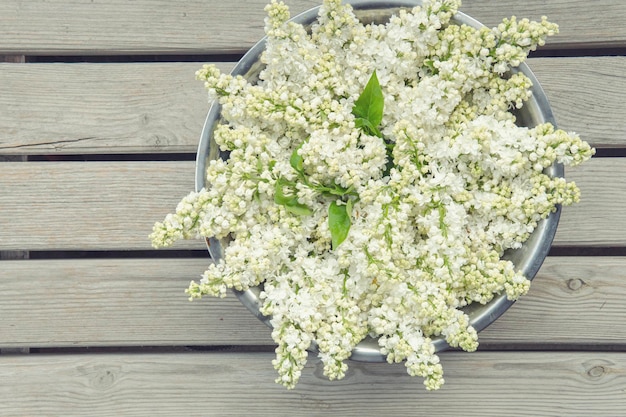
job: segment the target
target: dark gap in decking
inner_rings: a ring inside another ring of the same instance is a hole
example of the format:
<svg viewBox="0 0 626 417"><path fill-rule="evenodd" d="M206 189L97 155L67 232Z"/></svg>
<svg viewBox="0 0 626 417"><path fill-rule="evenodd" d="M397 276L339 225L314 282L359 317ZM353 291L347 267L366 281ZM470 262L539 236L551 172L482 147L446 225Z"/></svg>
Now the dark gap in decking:
<svg viewBox="0 0 626 417"><path fill-rule="evenodd" d="M0 163L5 162L24 162L28 160L28 157L25 155L8 155L0 154Z"/></svg>
<svg viewBox="0 0 626 417"><path fill-rule="evenodd" d="M626 148L596 148L596 153L593 158L599 158L622 157L626 157Z"/></svg>
<svg viewBox="0 0 626 417"><path fill-rule="evenodd" d="M235 62L240 60L244 53L225 53L223 54L174 54L118 55L29 55L25 56L25 63L146 63L169 62Z"/></svg>
<svg viewBox="0 0 626 417"><path fill-rule="evenodd" d="M20 56L21 62L30 63L132 63L177 62L238 62L243 56L246 51L217 54L141 54L135 55L131 54L113 55L30 55ZM626 56L626 47L618 46L609 46L593 48L552 48L548 45L530 53L529 58L571 58L591 56Z"/></svg>
<svg viewBox="0 0 626 417"><path fill-rule="evenodd" d="M273 353L275 348L273 345L217 345L213 346L131 346L77 347L62 347L30 348L28 354L125 354L176 353L201 352L252 353Z"/></svg>
<svg viewBox="0 0 626 417"><path fill-rule="evenodd" d="M165 250L116 250L112 251L100 250L83 251L73 250L43 251L39 250L30 250L28 259L33 260L68 259L163 259L174 258L178 259L183 258L209 258L208 250L173 250L167 249Z"/></svg>
<svg viewBox="0 0 626 417"><path fill-rule="evenodd" d="M548 57L552 58L565 57L580 57L603 56L626 56L626 46L603 46L583 48L563 48L555 47L553 48L547 45L534 51L529 54L529 58L539 58Z"/></svg>
<svg viewBox="0 0 626 417"><path fill-rule="evenodd" d="M59 154L37 155L28 155L27 160L31 162L63 162L67 161L72 162L109 161L196 161L196 153L132 153L130 154Z"/></svg>
<svg viewBox="0 0 626 417"><path fill-rule="evenodd" d="M117 258L130 259L196 258L204 258L209 256L208 251L203 249L185 250L164 249L158 250L149 250L33 250L29 251L29 259L101 259L106 258L113 259ZM550 250L548 256L553 257L621 257L626 256L626 247L601 246L597 247L575 246L563 246L553 245Z"/></svg>
<svg viewBox="0 0 626 417"><path fill-rule="evenodd" d="M268 344L266 345L229 345L195 346L190 345L174 346L115 346L61 347L29 348L27 352L14 352L14 349L7 350L6 354L130 354L189 353L274 353L276 345ZM563 352L626 352L626 344L620 343L543 343L539 341L535 343L501 343L481 342L478 352L552 352L556 353ZM448 352L463 352L459 349L450 349L437 353L444 356ZM315 352L310 352L311 358L315 356Z"/></svg>
<svg viewBox="0 0 626 417"><path fill-rule="evenodd" d="M563 246L553 245L549 252L549 256L558 257L599 257L603 256L608 257L621 257L626 256L626 247L602 246L596 247L574 246Z"/></svg>
<svg viewBox="0 0 626 417"><path fill-rule="evenodd" d="M202 54L198 53L182 54L131 54L109 55L32 55L20 56L21 62L30 63L145 63L168 62L238 62L243 56L246 51L215 54ZM601 46L593 48L565 48L557 46L553 47L548 45L529 54L530 58L559 57L611 56L626 56L626 46Z"/></svg>
<svg viewBox="0 0 626 417"><path fill-rule="evenodd" d="M241 353L261 353L265 352L274 353L275 351L275 346L270 344L271 345L228 345L206 346L187 346L188 349L192 351L203 352L218 352Z"/></svg>
<svg viewBox="0 0 626 417"><path fill-rule="evenodd" d="M545 352L547 351L556 353L559 352L626 352L626 344L619 342L591 343L561 342L550 342L546 343L539 340L535 343L520 343L512 342L508 343L502 342L481 342L479 332L479 339L480 345L478 350L485 352L491 351L522 352Z"/></svg>
<svg viewBox="0 0 626 417"><path fill-rule="evenodd" d="M11 156L3 157L0 154L0 161L23 161L25 157L27 161L34 162L54 162L67 161L71 162L75 161L79 162L100 161L195 161L196 157L196 153L183 152L183 153L171 153L149 153L107 154L46 154L22 156ZM594 158L607 158L626 157L626 148L596 148L596 153Z"/></svg>

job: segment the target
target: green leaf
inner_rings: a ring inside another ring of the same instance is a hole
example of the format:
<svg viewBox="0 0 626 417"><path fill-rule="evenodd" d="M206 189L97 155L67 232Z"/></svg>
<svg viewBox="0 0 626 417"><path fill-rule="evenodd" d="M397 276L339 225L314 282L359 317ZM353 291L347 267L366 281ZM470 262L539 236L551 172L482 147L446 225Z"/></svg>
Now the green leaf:
<svg viewBox="0 0 626 417"><path fill-rule="evenodd" d="M287 186L294 186L294 184L289 181L280 178L276 181L275 188L274 203L284 206L286 210L294 214L299 215L308 215L312 214L312 210L307 206L303 204L299 203L296 195L286 195L284 188Z"/></svg>
<svg viewBox="0 0 626 417"><path fill-rule="evenodd" d="M375 71L374 71L363 91L355 103L352 112L356 118L366 119L374 128L381 123L383 117L384 99L382 91Z"/></svg>
<svg viewBox="0 0 626 417"><path fill-rule="evenodd" d="M434 64L434 60L430 59L424 61L424 64L433 75L437 75L439 71L438 70L435 66Z"/></svg>
<svg viewBox="0 0 626 417"><path fill-rule="evenodd" d="M351 220L347 205L340 205L334 200L329 207L329 228L331 235L331 242L333 251L347 238L351 225Z"/></svg>
<svg viewBox="0 0 626 417"><path fill-rule="evenodd" d="M294 214L302 216L310 215L312 214L312 210L307 206L298 202L297 199L296 199L289 201L289 204L286 204L285 207L286 210Z"/></svg>
<svg viewBox="0 0 626 417"><path fill-rule="evenodd" d="M352 199L348 199L348 200L346 203L346 212L349 218L351 218L353 205L353 201Z"/></svg>
<svg viewBox="0 0 626 417"><path fill-rule="evenodd" d="M302 144L296 148L292 153L291 157L290 158L290 164L294 170L295 170L299 173L303 173L303 158L298 153L299 150L302 146Z"/></svg>
<svg viewBox="0 0 626 417"><path fill-rule="evenodd" d="M370 135L375 136L382 138L383 137L381 132L373 125L371 123L369 120L361 118L356 118L355 121L355 127L360 128L366 133Z"/></svg>
<svg viewBox="0 0 626 417"><path fill-rule="evenodd" d="M346 195L346 194L350 194L355 195L354 189L353 185L348 188L345 188L335 183L331 188L331 186L317 185L312 185L311 189L312 188L316 190L322 194L328 197L332 197L337 196L342 197Z"/></svg>
<svg viewBox="0 0 626 417"><path fill-rule="evenodd" d="M289 184L288 183L287 181L282 178L278 178L275 184L275 190L274 201L276 204L283 205L287 204L288 202L292 197L290 196L286 196L284 193L284 187Z"/></svg>

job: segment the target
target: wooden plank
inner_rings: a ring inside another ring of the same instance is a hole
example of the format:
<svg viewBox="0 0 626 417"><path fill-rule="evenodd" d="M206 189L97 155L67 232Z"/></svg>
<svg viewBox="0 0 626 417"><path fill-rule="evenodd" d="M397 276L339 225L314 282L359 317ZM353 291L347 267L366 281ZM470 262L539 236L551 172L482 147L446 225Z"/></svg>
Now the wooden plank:
<svg viewBox="0 0 626 417"><path fill-rule="evenodd" d="M0 84L9 86L0 98L0 154L62 154L195 152L208 106L204 89L194 78L194 72L200 67L200 63L54 64L0 65ZM622 99L626 94L626 76L623 69L626 65L626 57L583 57L577 58L543 58L530 60L530 64L548 95L559 126L566 130L577 132L596 147L624 147L626 138L626 128L622 114ZM221 63L220 68L227 72L233 65L229 63Z"/></svg>
<svg viewBox="0 0 626 417"><path fill-rule="evenodd" d="M44 0L24 2L17 0L8 0L0 3L0 14L2 21L0 28L0 53L8 54L43 55L144 54L239 53L253 45L263 34L266 0L249 0L245 2L225 2L217 0L191 0L183 2L173 2L165 0L142 0L129 2L124 0L66 0L51 2ZM298 0L289 3L295 14L320 4L317 0Z"/></svg>
<svg viewBox="0 0 626 417"><path fill-rule="evenodd" d="M593 48L615 46L624 46L626 39L626 32L621 29L615 30L614 25L606 23L614 21L624 21L626 12L622 3L609 0L602 0L591 3L583 0L533 0L523 1L507 0L495 2L491 0L463 0L461 11L473 17L490 28L501 22L504 17L516 16L520 19L525 18L539 20L545 15L553 22L559 24L560 33L549 39L545 48Z"/></svg>
<svg viewBox="0 0 626 417"><path fill-rule="evenodd" d="M626 196L626 182L615 180L621 178L626 167L626 161L622 158L592 158L591 160L577 167L565 170L565 177L578 185L581 191L581 202L564 208L554 241L554 245L565 246L626 246L626 213L623 209L622 196Z"/></svg>
<svg viewBox="0 0 626 417"><path fill-rule="evenodd" d="M0 251L0 260L19 259L28 259L28 252L24 251ZM0 63L8 62L9 63L25 63L25 56L21 55L10 55L8 56L0 56ZM4 155L0 154L0 163L5 162L24 162L27 160L26 156L20 155Z"/></svg>
<svg viewBox="0 0 626 417"><path fill-rule="evenodd" d="M232 293L224 299L209 298L191 303L183 292L191 279L197 279L209 262L204 259L120 259L0 261L0 348L98 346L273 345L269 329L244 308ZM626 347L626 326L620 325L626 315L626 281L624 277L626 258L592 257L549 257L533 282L530 292L513 305L502 317L480 334L480 346L533 349L552 349L600 346Z"/></svg>
<svg viewBox="0 0 626 417"><path fill-rule="evenodd" d="M351 363L346 377L339 381L326 381L318 360L314 359L305 367L299 384L292 392L274 384L275 374L270 362L272 354L200 353L194 354L122 354L38 355L0 357L1 396L0 411L4 415L35 416L47 415L80 416L209 416L342 416L346 417L399 416L431 415L481 417L517 416L521 417L584 416L604 417L623 415L626 403L626 354L589 352L477 352L472 354L448 353L441 356L447 384L439 391L425 392L420 380L407 375L402 365Z"/></svg>
<svg viewBox="0 0 626 417"><path fill-rule="evenodd" d="M10 86L0 99L0 153L7 154L130 153L195 152L209 104L206 93L201 83L195 80L194 72L201 67L201 63L153 64L58 64L0 65L0 84ZM232 64L221 64L223 70L229 70Z"/></svg>
<svg viewBox="0 0 626 417"><path fill-rule="evenodd" d="M624 147L626 143L626 120L619 114L623 114L623 98L626 94L626 57L539 58L529 60L529 64L545 91L553 111L558 127L568 131L574 131L595 147Z"/></svg>
<svg viewBox="0 0 626 417"><path fill-rule="evenodd" d="M569 348L576 344L590 346L611 346L615 349L623 349L626 345L626 326L621 324L626 316L626 307L623 302L626 296L626 257L548 257L532 283L529 293L517 301L507 312L481 333L479 339L483 346L506 346L554 349Z"/></svg>
<svg viewBox="0 0 626 417"><path fill-rule="evenodd" d="M0 187L3 203L0 207L0 250L111 250L150 249L149 234L155 221L162 220L194 186L194 161L161 162L49 162L3 163ZM564 209L554 244L565 246L622 246L626 244L626 236L623 232L626 224L626 214L623 209L626 192L626 183L613 181L620 175L626 175L626 160L619 158L596 158L580 167L565 172L568 178L577 182L582 191L582 202ZM200 240L175 243L174 248L188 248L203 249L204 245Z"/></svg>
<svg viewBox="0 0 626 417"><path fill-rule="evenodd" d="M211 261L207 259L124 259L0 261L0 347L134 346L203 345L271 345L270 330L245 309L233 294L224 299L210 299L190 303L184 291L192 279L197 280Z"/></svg>
<svg viewBox="0 0 626 417"><path fill-rule="evenodd" d="M3 197L3 202L0 206L0 250L114 250L151 249L149 236L155 221L160 220L169 212L174 210L178 201L194 188L194 161L176 162L54 162L6 163L2 165L2 180L0 184L0 193ZM174 248L183 249L187 248L204 249L204 243L198 240L178 243Z"/></svg>
<svg viewBox="0 0 626 417"><path fill-rule="evenodd" d="M2 20L0 27L0 54L48 55L53 54L81 55L85 54L225 53L245 51L263 35L264 6L268 0L252 0L244 2L201 1L171 2L164 0L139 0L131 2L120 0L67 0L51 2L40 0L25 2L18 0L4 0L0 5ZM545 14L561 25L561 34L548 42L551 47L608 46L623 45L626 40L626 27L609 23L626 21L626 12L620 3L612 0L598 0L593 3L593 13L587 0L534 0L522 2L511 0L502 0L495 3L489 0L466 0L461 10L489 26L497 25L503 18L514 15L536 19ZM295 14L320 4L320 0L291 0L287 2Z"/></svg>

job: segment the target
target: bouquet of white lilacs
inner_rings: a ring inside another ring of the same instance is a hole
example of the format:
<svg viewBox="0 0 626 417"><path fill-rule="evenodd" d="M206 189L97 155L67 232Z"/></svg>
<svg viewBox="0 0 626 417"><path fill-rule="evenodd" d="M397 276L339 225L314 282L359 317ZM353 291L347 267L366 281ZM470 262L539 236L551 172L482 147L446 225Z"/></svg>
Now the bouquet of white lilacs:
<svg viewBox="0 0 626 417"><path fill-rule="evenodd" d="M426 389L438 389L445 380L431 337L442 336L450 346L473 352L477 347L477 333L461 308L471 303L486 303L503 291L512 300L527 292L530 281L502 256L505 250L520 247L541 221L557 208L578 201L579 191L574 183L546 175L543 170L555 163L578 164L590 158L594 151L577 136L544 124L531 128L517 126L511 108L521 108L530 95L531 82L523 73L510 71L558 28L547 21L505 19L498 27L478 29L449 22L460 5L460 0L425 0L422 6L400 11L384 24L362 24L342 0L324 0L317 21L308 29L291 21L287 5L274 1L266 7L266 48L260 60L267 66L253 85L240 76L225 75L209 64L196 73L204 81L210 97L220 102L222 119L213 132L215 142L228 158L211 160L206 173L207 187L182 199L175 212L155 225L151 238L156 247L168 246L180 238L230 237L222 259L210 265L199 282L192 282L187 291L192 299L208 295L224 297L230 287L239 291L261 285L262 314L271 315L272 336L277 344L274 366L279 375L276 381L291 389L296 385L313 343L330 379L343 378L352 349L368 335L376 339L389 362L405 362L409 374L423 376Z"/></svg>

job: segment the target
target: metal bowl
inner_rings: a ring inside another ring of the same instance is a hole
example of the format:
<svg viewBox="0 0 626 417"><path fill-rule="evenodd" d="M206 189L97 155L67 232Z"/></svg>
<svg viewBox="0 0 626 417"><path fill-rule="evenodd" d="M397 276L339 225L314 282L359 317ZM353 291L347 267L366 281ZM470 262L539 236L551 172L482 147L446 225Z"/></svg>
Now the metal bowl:
<svg viewBox="0 0 626 417"><path fill-rule="evenodd" d="M503 258L510 260L529 280L534 278L548 253L555 235L560 215L560 206L557 211L541 222L521 248L507 251ZM535 76L526 64L521 64L516 70L527 76L532 82L532 96L516 114L518 125L532 127L545 122L556 124L546 96ZM213 131L220 118L220 106L215 102L209 109L203 129L197 153L196 168L196 191L205 187L205 175L208 161L220 157L220 152L213 140ZM381 1L351 0L356 16L364 23L377 22L382 23L402 8L411 8L421 4L421 0L401 0ZM474 303L464 308L470 319L470 323L477 331L481 331L505 312L513 303L502 293L484 305ZM255 82L264 66L260 61L260 57L265 47L266 38L263 38L248 51L230 73L243 76L251 82ZM376 340L366 338L354 348L351 359L359 361L380 362L387 360L380 350ZM261 302L259 298L260 288L252 288L246 291L234 291L242 304L261 321L271 327L270 318L260 313ZM207 239L208 250L215 262L224 256L224 247L228 245L228 240L213 239ZM306 26L317 20L319 5L290 19ZM474 19L458 11L452 21L456 24L464 24L478 28L484 26ZM555 164L545 171L550 176L563 176L563 165ZM441 351L450 347L442 337L433 338L436 351Z"/></svg>

